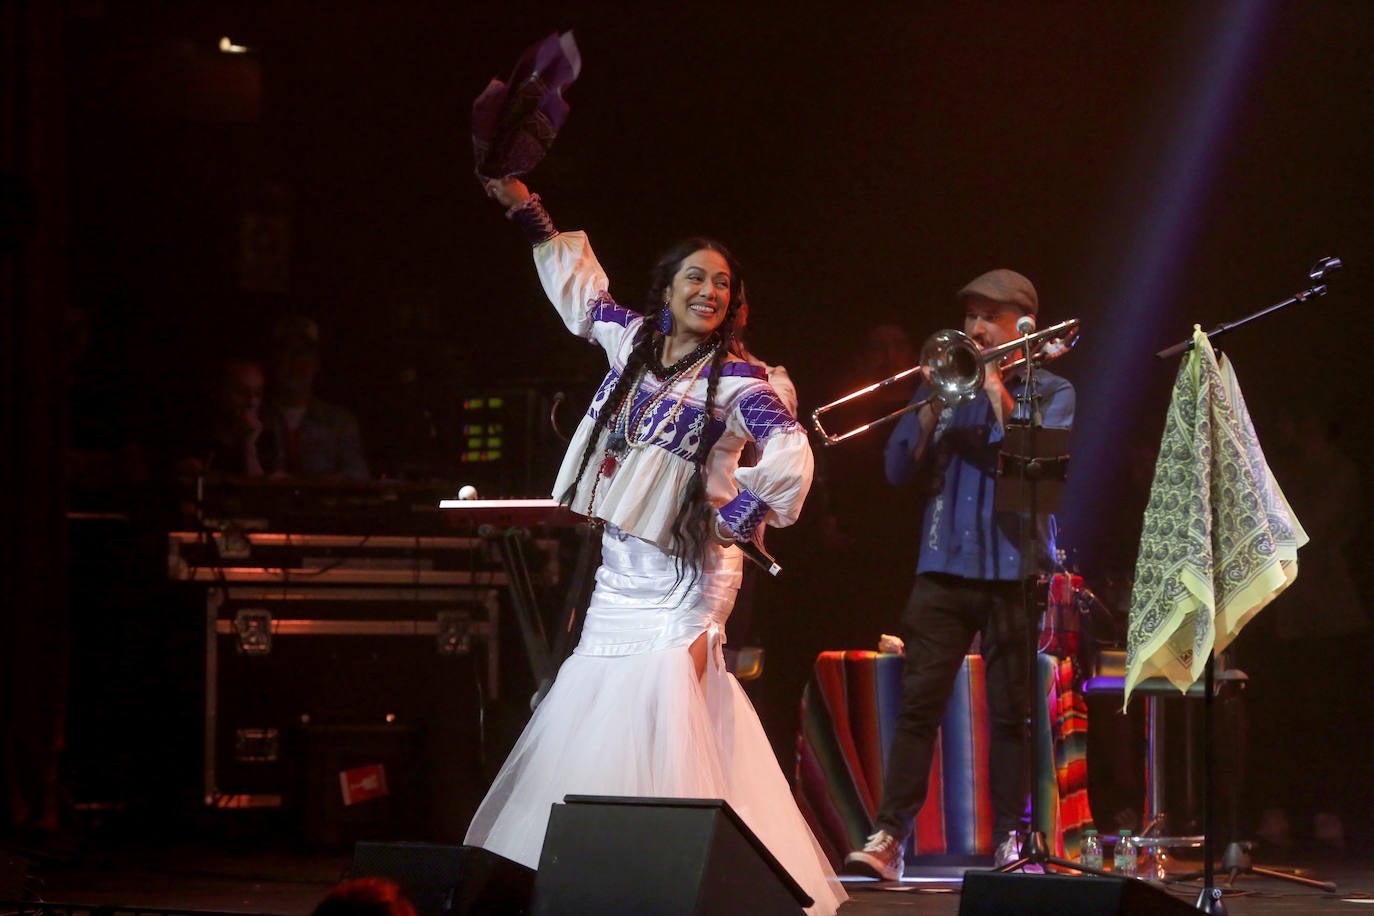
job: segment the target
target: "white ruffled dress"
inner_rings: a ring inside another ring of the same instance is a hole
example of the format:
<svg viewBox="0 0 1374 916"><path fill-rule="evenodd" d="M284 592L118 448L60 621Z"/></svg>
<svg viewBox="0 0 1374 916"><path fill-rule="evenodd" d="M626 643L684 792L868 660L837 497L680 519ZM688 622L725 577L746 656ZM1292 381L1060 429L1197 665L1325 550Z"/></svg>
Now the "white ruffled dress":
<svg viewBox="0 0 1374 916"><path fill-rule="evenodd" d="M743 558L739 548L712 546L697 581L678 582L668 536L701 435L713 437L707 465L707 495L732 531L751 531L760 524L784 526L794 522L812 480L812 458L805 432L769 386L761 367L733 361L724 365L710 418L703 414L707 375L683 379L646 414L611 476L600 476L604 439L596 445L571 505L575 511L606 521L602 558L579 644L526 727L473 819L465 840L532 868L537 867L551 806L570 794L725 799L815 902L809 913L831 914L847 897L805 822L753 708L723 661L724 627L741 581ZM612 367L570 444L553 492L561 497L576 478L597 414L622 371L643 317L615 304L585 234L568 231L534 247L534 258L546 292L570 330L604 348ZM710 649L705 676L699 680L687 648L705 632ZM760 459L752 467L739 467L740 452L749 441L757 444ZM634 396L634 414L656 394L651 378Z"/></svg>

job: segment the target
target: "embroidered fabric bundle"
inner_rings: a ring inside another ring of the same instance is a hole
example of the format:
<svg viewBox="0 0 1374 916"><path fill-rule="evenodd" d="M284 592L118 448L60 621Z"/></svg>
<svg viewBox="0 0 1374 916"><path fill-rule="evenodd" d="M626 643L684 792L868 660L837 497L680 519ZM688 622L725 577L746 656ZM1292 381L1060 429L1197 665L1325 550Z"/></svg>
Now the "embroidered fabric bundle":
<svg viewBox="0 0 1374 916"><path fill-rule="evenodd" d="M529 173L546 155L569 113L569 107L563 97L564 90L574 82L580 71L580 54L571 32L552 34L526 49L517 62L508 83L493 79L473 103L472 126L477 175L484 179L505 178Z"/></svg>

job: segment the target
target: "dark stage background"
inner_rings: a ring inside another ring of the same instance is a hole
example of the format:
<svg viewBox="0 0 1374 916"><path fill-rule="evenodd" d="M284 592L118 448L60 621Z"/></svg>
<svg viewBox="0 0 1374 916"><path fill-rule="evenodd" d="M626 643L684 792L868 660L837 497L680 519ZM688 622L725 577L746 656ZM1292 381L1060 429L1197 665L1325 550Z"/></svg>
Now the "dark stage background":
<svg viewBox="0 0 1374 916"><path fill-rule="evenodd" d="M274 317L302 311L321 323L323 396L358 412L374 473L393 472L434 443L409 438L402 416L423 406L440 415L473 386L520 385L585 392L601 373L600 355L566 334L540 294L524 244L471 178L470 101L534 39L572 27L585 58L568 125L531 182L563 228L587 228L621 302L638 303L656 251L686 233L724 238L747 267L753 350L791 370L805 411L871 379L857 362L866 329L889 321L919 340L960 320L952 291L990 267L1013 266L1037 282L1044 322L1080 317L1081 345L1053 367L1080 386L1074 474L1060 534L1103 594L1123 593L1175 366L1149 355L1191 331L1240 317L1308 286L1306 269L1325 254L1346 259L1326 298L1272 316L1223 339L1281 483L1334 555L1350 558L1359 596L1371 591L1364 494L1329 490L1331 478L1299 446L1325 428L1362 478L1368 470L1367 305L1374 241L1373 6L1363 2L748 4L365 2L152 2L4 0L5 114L6 473L11 525L4 552L9 822L51 830L64 816L63 786L52 777L70 709L90 699L68 691L69 620L106 589L72 564L64 510L131 511L141 533L112 602L118 613L167 616L157 533L171 523L170 466L203 404L218 360L232 352L262 352ZM765 644L770 667L751 691L787 770L799 691L818 649L871 647L895 622L914 561L914 501L881 492L875 442L821 453L821 479L802 523L770 539L786 577L760 585L734 639ZM1327 697L1355 697L1368 629L1283 635L1269 617L1323 598L1293 593L1265 612L1238 648L1253 661L1251 762L1269 775L1251 783L1250 816L1302 793L1311 754L1351 777L1313 810L1339 805L1353 829L1370 827L1370 799L1357 776L1370 750L1368 710L1351 701L1323 719L1340 744L1294 754L1309 738L1292 671ZM144 676L169 683L170 721L195 718L195 659L148 657ZM162 761L177 778L151 781L143 801L173 807L198 775L192 724L189 759ZM463 484L451 456L425 451L424 471ZM219 53L222 35L251 49L245 56Z"/></svg>

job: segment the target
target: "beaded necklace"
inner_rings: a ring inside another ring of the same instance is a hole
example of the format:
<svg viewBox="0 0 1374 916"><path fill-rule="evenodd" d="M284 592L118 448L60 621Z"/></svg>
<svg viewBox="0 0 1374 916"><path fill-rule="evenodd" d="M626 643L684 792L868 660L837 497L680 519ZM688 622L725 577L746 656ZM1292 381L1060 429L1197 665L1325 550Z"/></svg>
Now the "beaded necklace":
<svg viewBox="0 0 1374 916"><path fill-rule="evenodd" d="M627 415L623 430L627 445L634 449L640 449L656 441L664 431L674 426L682 411L687 397L713 354L705 353L693 364L684 367L682 371L662 385L631 420ZM644 430L646 421L651 423L659 404L666 398L666 394L678 380L690 376L679 393L677 400L661 422L648 428L647 435L636 436Z"/></svg>
<svg viewBox="0 0 1374 916"><path fill-rule="evenodd" d="M717 342L714 337L701 342L691 351L669 366L665 367L658 356L657 347L653 348L645 364L658 378L666 378L671 375L678 375L688 367L694 365L701 358L715 349Z"/></svg>
<svg viewBox="0 0 1374 916"><path fill-rule="evenodd" d="M636 412L633 406L634 396L638 391L645 375L652 367L643 367L618 406L609 424L601 463L589 497L586 515L591 516L600 479L613 476L621 459L629 449L642 449L657 440L665 430L672 427L681 415L687 397L713 355L714 345L707 341L668 368L668 376ZM659 406L674 386L689 375L674 404L660 422L652 423Z"/></svg>

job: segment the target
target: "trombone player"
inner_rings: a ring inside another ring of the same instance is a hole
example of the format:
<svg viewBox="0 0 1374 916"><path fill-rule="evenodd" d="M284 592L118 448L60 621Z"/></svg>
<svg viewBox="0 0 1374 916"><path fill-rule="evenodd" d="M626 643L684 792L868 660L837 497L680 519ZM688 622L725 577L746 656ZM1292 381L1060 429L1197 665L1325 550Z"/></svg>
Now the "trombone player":
<svg viewBox="0 0 1374 916"><path fill-rule="evenodd" d="M886 764L883 796L873 832L863 849L851 852L846 860L851 869L892 881L902 877L903 847L925 798L938 729L957 674L977 635L984 660L990 728L990 776L997 866L1017 860L1028 786L1030 623L1025 590L1055 550L1049 537L1031 538L1029 515L993 509L999 447L1007 421L1031 418L1022 370L1010 370L1005 378L997 360L988 362L981 387L969 401L952 407L935 400L899 418L884 451L888 483L907 486L919 479L927 483L915 581L901 619L905 651L902 706ZM983 350L1017 340L1039 314L1038 296L1030 280L1015 271L1000 268L978 276L958 292L965 333ZM1036 367L1034 403L1043 427L1070 428L1074 416L1075 392L1068 380ZM931 395L931 367L922 366L925 381L912 403ZM1039 545L1041 556L1023 555L1032 542Z"/></svg>

